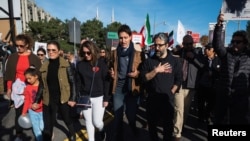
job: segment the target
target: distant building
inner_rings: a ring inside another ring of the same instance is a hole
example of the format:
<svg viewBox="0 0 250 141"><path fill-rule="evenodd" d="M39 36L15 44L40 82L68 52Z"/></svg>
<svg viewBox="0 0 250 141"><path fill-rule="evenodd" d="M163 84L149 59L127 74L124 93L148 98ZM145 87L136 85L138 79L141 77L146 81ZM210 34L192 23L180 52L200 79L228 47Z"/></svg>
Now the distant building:
<svg viewBox="0 0 250 141"><path fill-rule="evenodd" d="M15 25L14 29L16 34L18 34L22 33L27 30L28 30L27 24L31 21L35 21L35 22L43 20L48 21L53 17L48 13L46 12L41 8L39 8L36 4L34 0L13 0L13 7L14 23ZM9 10L8 5L9 7L8 0L1 0L0 7L4 10L0 10L0 33L2 33L2 38L4 38L8 33L10 29L10 25L9 16L4 12L10 13Z"/></svg>
<svg viewBox="0 0 250 141"><path fill-rule="evenodd" d="M27 30L27 23L31 21L35 21L36 22L41 21L43 20L48 21L52 18L50 14L46 12L41 8L38 7L34 1L35 0L21 0L21 13L22 29L23 31Z"/></svg>

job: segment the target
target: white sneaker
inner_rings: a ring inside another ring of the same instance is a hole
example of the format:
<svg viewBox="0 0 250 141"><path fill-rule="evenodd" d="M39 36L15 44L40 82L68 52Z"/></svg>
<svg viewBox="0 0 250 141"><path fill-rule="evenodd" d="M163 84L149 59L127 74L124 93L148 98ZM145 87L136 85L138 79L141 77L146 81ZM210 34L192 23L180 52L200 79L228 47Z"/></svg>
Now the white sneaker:
<svg viewBox="0 0 250 141"><path fill-rule="evenodd" d="M54 131L51 138L52 140L53 141L55 136L54 133Z"/></svg>
<svg viewBox="0 0 250 141"><path fill-rule="evenodd" d="M83 119L84 118L83 111L83 109L80 113L80 117L78 118Z"/></svg>

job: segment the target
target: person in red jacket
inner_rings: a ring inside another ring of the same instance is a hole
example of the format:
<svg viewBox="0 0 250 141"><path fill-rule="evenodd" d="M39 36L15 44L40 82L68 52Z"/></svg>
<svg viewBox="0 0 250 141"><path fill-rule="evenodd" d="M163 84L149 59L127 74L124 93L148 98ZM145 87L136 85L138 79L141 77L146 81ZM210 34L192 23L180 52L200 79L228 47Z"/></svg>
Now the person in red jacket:
<svg viewBox="0 0 250 141"><path fill-rule="evenodd" d="M15 133L14 137L15 137L14 141L22 141L24 137L23 128L19 126L18 121L18 119L22 112L24 99L23 93L24 87L22 89L18 89L20 93L13 93L17 90L16 87L13 87L13 84L19 84L16 82L20 82L25 83L25 79L24 72L29 66L34 65L39 70L41 66L41 62L39 58L33 53L31 51L33 47L33 39L28 35L24 34L20 34L15 37L15 44L14 44L17 50L17 52L13 53L9 56L8 57L6 63L6 69L4 74L4 78L6 82L7 86L6 95L14 101L15 111L15 116L12 118L15 118L15 125L14 130L15 128ZM36 103L39 103L39 98L40 97L36 98Z"/></svg>
<svg viewBox="0 0 250 141"><path fill-rule="evenodd" d="M27 113L28 112L31 122L33 130L34 136L35 134L36 141L42 141L42 131L44 127L43 116L43 104L41 100L39 103L33 103L35 102L35 98L37 93L40 81L39 82L40 74L39 76L40 72L33 66L30 66L24 73L27 83L27 84L24 90L24 104L22 112L22 116L25 116Z"/></svg>

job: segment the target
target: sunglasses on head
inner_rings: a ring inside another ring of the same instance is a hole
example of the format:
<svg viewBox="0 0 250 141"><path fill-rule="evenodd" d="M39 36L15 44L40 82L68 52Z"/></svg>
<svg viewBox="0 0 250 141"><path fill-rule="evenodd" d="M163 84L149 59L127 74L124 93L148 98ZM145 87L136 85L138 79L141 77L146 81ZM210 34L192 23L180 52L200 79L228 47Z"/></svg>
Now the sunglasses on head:
<svg viewBox="0 0 250 141"><path fill-rule="evenodd" d="M87 55L85 54L90 55L91 55L91 52L89 51L85 51L87 52L83 51L83 55Z"/></svg>
<svg viewBox="0 0 250 141"><path fill-rule="evenodd" d="M231 40L231 44L239 44L243 42L242 40Z"/></svg>
<svg viewBox="0 0 250 141"><path fill-rule="evenodd" d="M56 52L58 50L54 49L47 49L47 52Z"/></svg>

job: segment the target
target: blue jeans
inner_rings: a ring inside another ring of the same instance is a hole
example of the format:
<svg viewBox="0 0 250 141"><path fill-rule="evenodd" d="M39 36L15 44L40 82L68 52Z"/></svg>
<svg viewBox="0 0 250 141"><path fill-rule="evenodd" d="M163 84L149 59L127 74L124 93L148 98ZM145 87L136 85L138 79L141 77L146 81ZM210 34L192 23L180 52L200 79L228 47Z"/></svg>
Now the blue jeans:
<svg viewBox="0 0 250 141"><path fill-rule="evenodd" d="M42 136L42 132L44 128L43 113L44 112L36 112L31 109L28 110L28 112L31 120L34 136L35 134L36 141L43 141Z"/></svg>
<svg viewBox="0 0 250 141"><path fill-rule="evenodd" d="M138 106L138 96L134 96L131 94L127 92L123 92L121 87L118 86L116 89L114 96L113 94L114 118L114 131L116 132L115 134L121 135L123 131L122 127L123 123L123 115L125 111L125 113L127 118L130 126L133 128L131 129L135 128L136 117Z"/></svg>

